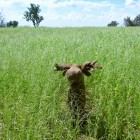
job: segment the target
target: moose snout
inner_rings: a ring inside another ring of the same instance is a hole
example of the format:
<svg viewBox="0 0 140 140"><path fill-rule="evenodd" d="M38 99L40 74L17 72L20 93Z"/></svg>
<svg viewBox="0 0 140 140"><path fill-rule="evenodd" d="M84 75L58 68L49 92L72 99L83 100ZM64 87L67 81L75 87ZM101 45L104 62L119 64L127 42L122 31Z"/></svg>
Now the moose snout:
<svg viewBox="0 0 140 140"><path fill-rule="evenodd" d="M67 71L65 74L65 75L70 82L73 83L78 83L82 81L84 79L83 74L81 70L81 69L74 67L72 67L68 70Z"/></svg>

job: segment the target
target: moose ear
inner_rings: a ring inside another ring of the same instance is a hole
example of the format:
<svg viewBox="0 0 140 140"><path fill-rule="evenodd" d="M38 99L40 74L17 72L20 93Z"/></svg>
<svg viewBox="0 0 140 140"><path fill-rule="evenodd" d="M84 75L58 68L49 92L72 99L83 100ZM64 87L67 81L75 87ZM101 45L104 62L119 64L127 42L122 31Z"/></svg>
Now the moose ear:
<svg viewBox="0 0 140 140"><path fill-rule="evenodd" d="M91 76L91 73L88 71L92 68L92 64L89 62L85 62L81 67L82 72L87 76Z"/></svg>
<svg viewBox="0 0 140 140"><path fill-rule="evenodd" d="M91 76L91 74L87 69L86 71L81 71L87 76Z"/></svg>
<svg viewBox="0 0 140 140"><path fill-rule="evenodd" d="M62 73L62 74L64 77L68 69L65 69Z"/></svg>
<svg viewBox="0 0 140 140"><path fill-rule="evenodd" d="M69 68L73 65L69 64L63 64L61 65L63 72L62 73L64 77L68 69L71 69Z"/></svg>

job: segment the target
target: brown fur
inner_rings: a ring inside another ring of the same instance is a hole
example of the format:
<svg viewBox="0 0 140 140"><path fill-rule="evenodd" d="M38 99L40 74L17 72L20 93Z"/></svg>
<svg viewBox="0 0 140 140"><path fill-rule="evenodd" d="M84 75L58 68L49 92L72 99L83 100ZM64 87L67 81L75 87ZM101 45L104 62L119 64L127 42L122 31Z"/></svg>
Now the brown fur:
<svg viewBox="0 0 140 140"><path fill-rule="evenodd" d="M72 64L63 64L60 66L59 67L56 63L55 66L55 70L59 71L63 71L63 76L66 76L68 80L70 83L70 88L68 94L68 105L70 109L72 116L74 120L74 121L73 125L75 126L77 121L79 121L80 126L83 127L85 123L85 119L83 119L85 112L86 99L85 88L84 79L84 75L89 76L91 75L90 70L100 69L103 67L99 66L96 66L96 63L97 61L92 62L94 63L86 62L82 65Z"/></svg>

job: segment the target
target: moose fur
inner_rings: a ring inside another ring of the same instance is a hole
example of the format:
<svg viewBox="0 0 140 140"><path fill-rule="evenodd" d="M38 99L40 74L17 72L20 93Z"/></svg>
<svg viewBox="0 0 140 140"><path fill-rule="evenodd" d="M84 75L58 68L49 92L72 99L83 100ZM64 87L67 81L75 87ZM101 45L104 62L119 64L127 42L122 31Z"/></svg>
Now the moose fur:
<svg viewBox="0 0 140 140"><path fill-rule="evenodd" d="M91 75L90 71L93 70L98 69L102 69L102 67L96 65L97 61L92 62L94 63L86 62L82 65L72 64L63 64L60 66L57 64L55 64L55 70L58 71L63 71L63 76L66 76L70 84L70 88L68 94L68 106L72 115L73 119L74 119L73 124L74 128L75 127L77 123L77 121L80 126L80 128L83 128L86 123L85 114L86 97L85 88L84 79L84 75L88 76L92 76Z"/></svg>

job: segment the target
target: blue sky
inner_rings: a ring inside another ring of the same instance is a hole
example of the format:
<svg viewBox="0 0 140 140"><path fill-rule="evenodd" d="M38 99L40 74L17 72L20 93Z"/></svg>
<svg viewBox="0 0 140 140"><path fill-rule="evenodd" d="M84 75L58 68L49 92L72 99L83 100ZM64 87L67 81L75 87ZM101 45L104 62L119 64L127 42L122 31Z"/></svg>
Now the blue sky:
<svg viewBox="0 0 140 140"><path fill-rule="evenodd" d="M123 21L124 17L130 16L133 19L136 15L140 14L140 0L21 0L0 0L0 12L2 12L7 22L8 21L12 20L16 20L19 22L19 26L32 26L32 22L28 22L24 19L23 18L23 13L28 9L26 8L30 6L30 3L39 4L40 6L41 11L40 16L41 14L44 18L40 25L41 26L58 27L62 27L69 26L74 27L79 26L77 27L86 26L106 26L110 21L114 20L118 21L120 26L123 26Z"/></svg>

